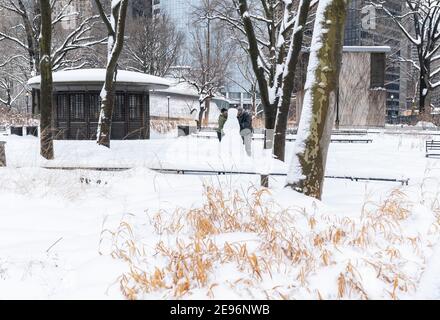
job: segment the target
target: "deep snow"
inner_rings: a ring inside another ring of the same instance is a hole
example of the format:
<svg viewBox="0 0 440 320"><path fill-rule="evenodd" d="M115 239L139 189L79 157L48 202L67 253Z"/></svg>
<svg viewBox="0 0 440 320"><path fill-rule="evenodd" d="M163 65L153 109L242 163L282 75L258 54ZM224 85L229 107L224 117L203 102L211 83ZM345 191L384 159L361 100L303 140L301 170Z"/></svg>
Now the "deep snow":
<svg viewBox="0 0 440 320"><path fill-rule="evenodd" d="M7 168L0 168L0 298L74 299L78 298L95 299L123 298L117 279L129 269L127 264L110 256L109 237L103 230L116 230L122 219L132 222L136 239L151 249L163 236L154 235L150 217L159 210L172 211L177 207L194 208L202 205L203 183L229 190L244 190L259 183L259 177L247 175L206 177L182 175L165 175L150 171L147 167L214 168L224 165L218 161L219 144L216 140L198 139L193 137L174 139L156 139L148 141L113 141L111 151L97 147L94 142L74 141L55 141L55 162L43 161L38 154L38 140L32 137L10 137L1 137L7 141ZM371 177L410 178L410 185L404 187L394 183L355 182L347 180L326 180L323 201L319 202L282 188L286 177L272 177L271 182L271 198L284 208L296 207L318 215L359 219L363 205L367 202L382 203L393 189L399 188L409 205L411 214L402 224L405 237L420 237L420 252L415 254L407 244L396 245L402 253L399 262L415 286L400 294L398 298L440 298L440 279L436 271L440 268L439 249L438 232L430 230L436 219L435 202L440 190L440 160L424 158L424 141L431 136L391 135L380 133L368 135L375 141L371 144L331 144L326 174ZM309 279L309 288L320 287L319 292L327 298L336 298L334 280L340 267L349 260L374 256L372 248L369 252L353 251L349 247L341 249L343 254L335 255L335 265L312 274ZM283 284L281 291L299 298L317 298L316 292L287 289L290 279L280 271L261 283L261 289L276 284ZM359 264L364 285L371 298L390 298L390 294L376 280L375 272ZM257 289L251 297L246 290L233 290L224 284L214 290L214 298L264 298ZM102 172L83 170L64 171L43 169L42 166L131 167L135 169L119 172ZM237 276L229 264L231 273L214 273L215 281L223 284ZM254 236L247 234L223 235L230 242L254 241ZM206 290L202 288L183 297L189 298L207 298ZM144 298L173 298L167 292L148 293ZM262 150L262 142L257 141L253 144L255 161ZM286 170L285 166L275 161L272 169L276 171ZM293 144L288 142L287 159L291 158ZM288 270L289 276L295 277L295 269Z"/></svg>

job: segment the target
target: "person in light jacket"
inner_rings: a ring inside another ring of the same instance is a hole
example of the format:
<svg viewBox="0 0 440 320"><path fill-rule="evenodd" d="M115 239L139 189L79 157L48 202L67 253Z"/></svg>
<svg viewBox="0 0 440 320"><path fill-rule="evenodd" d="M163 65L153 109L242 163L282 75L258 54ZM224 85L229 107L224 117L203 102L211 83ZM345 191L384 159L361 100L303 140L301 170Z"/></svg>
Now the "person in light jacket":
<svg viewBox="0 0 440 320"><path fill-rule="evenodd" d="M242 137L246 152L248 156L252 156L252 145L251 147L252 141L253 132L252 121L252 116L247 111L242 108L244 107L238 107L238 119L240 126L240 134Z"/></svg>

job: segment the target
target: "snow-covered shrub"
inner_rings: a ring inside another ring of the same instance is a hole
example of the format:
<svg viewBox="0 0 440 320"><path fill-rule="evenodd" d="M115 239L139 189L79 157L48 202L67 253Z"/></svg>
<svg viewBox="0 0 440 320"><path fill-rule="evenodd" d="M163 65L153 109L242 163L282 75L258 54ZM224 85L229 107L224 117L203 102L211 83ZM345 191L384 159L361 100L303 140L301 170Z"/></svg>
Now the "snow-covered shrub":
<svg viewBox="0 0 440 320"><path fill-rule="evenodd" d="M39 123L38 119L22 113L20 113L13 109L10 110L4 107L5 106L0 106L0 126L7 126L5 127L14 126L25 126L23 125L35 126L39 124Z"/></svg>
<svg viewBox="0 0 440 320"><path fill-rule="evenodd" d="M276 203L267 190L252 188L246 192L228 191L206 186L204 193L205 202L201 207L177 209L173 212L159 212L149 218L149 236L142 235L142 230L124 220L115 231L105 230L103 235L110 231L112 257L128 262L129 270L119 278L120 288L127 299L158 298L189 298L193 299L214 298L283 299L396 299L414 294L428 254L429 243L439 236L439 217L421 210L417 204L411 203L401 191L395 190L381 203L365 202L359 219L327 214L321 204L304 205L311 202L301 195L292 197L292 201L297 201L298 209L283 208Z"/></svg>

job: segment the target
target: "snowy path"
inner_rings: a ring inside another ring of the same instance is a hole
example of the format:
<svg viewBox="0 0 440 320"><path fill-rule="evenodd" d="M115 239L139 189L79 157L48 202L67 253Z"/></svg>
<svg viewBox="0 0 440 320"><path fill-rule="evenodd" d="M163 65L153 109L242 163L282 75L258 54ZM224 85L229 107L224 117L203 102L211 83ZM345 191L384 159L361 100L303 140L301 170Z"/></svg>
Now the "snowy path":
<svg viewBox="0 0 440 320"><path fill-rule="evenodd" d="M40 159L38 152L38 139L32 138L6 137L8 165L12 167L46 166L110 167L142 167L192 169L209 170L218 168L223 169L229 165L237 170L247 171L260 170L252 164L258 162L262 156L262 142L254 141L253 146L254 154L251 162L244 158L240 163L226 164L219 158L219 143L215 140L208 140L193 138L163 139L144 141L113 141L112 150L97 147L93 141L55 141L55 148L56 160L48 162ZM438 159L425 159L424 143L430 136L423 137L399 136L379 134L368 135L374 140L372 144L331 144L326 174L332 176L339 176L378 177L399 179L408 178L418 183L426 176L425 171L440 176ZM272 165L273 172L285 173L287 167L282 163L274 161ZM291 158L293 143L287 143L287 159Z"/></svg>

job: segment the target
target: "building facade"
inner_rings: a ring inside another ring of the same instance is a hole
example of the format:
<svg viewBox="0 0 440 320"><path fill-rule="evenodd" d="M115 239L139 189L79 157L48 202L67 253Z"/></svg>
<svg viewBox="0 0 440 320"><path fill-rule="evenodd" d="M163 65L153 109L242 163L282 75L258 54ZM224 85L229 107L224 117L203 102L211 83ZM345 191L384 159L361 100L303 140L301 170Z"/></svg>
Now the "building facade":
<svg viewBox="0 0 440 320"><path fill-rule="evenodd" d="M187 83L179 83L169 88L161 90L154 90L150 92L150 114L152 119L167 119L185 121L192 126L198 118L199 96L193 86ZM214 125L218 124L218 117L222 108L229 108L229 101L221 96L212 98L210 107L208 123Z"/></svg>
<svg viewBox="0 0 440 320"><path fill-rule="evenodd" d="M52 106L54 137L61 140L92 140L96 139L101 103L100 95L105 78L106 69L82 69L78 70L62 71L53 73L53 95ZM167 80L145 74L120 70L115 83L115 91L112 122L111 139L119 140L134 139L148 139L150 135L150 91L157 89L167 89L171 85ZM32 88L32 109L34 114L39 114L40 104L39 94L41 81L40 76L29 79L28 85Z"/></svg>
<svg viewBox="0 0 440 320"><path fill-rule="evenodd" d="M387 90L385 89L386 73L386 56L392 50L388 47L360 46L345 46L343 51L341 71L339 77L339 83L338 96L335 102L336 122L340 127L358 128L375 127L384 127L386 119L386 108ZM304 96L305 76L298 79L296 99L296 122L299 124ZM300 74L305 74L307 67L308 53L303 53L300 65L301 70Z"/></svg>
<svg viewBox="0 0 440 320"><path fill-rule="evenodd" d="M351 0L348 9L344 44L347 46L388 46L392 49L387 61L385 79L385 86L387 90L387 105L386 112L389 122L398 117L401 110L407 109L407 97L408 93L407 74L406 66L398 62L396 59L409 49L402 33L396 24L382 12L369 5L369 0ZM397 15L401 14L403 9L403 1L399 0L386 0L386 6L391 12Z"/></svg>

